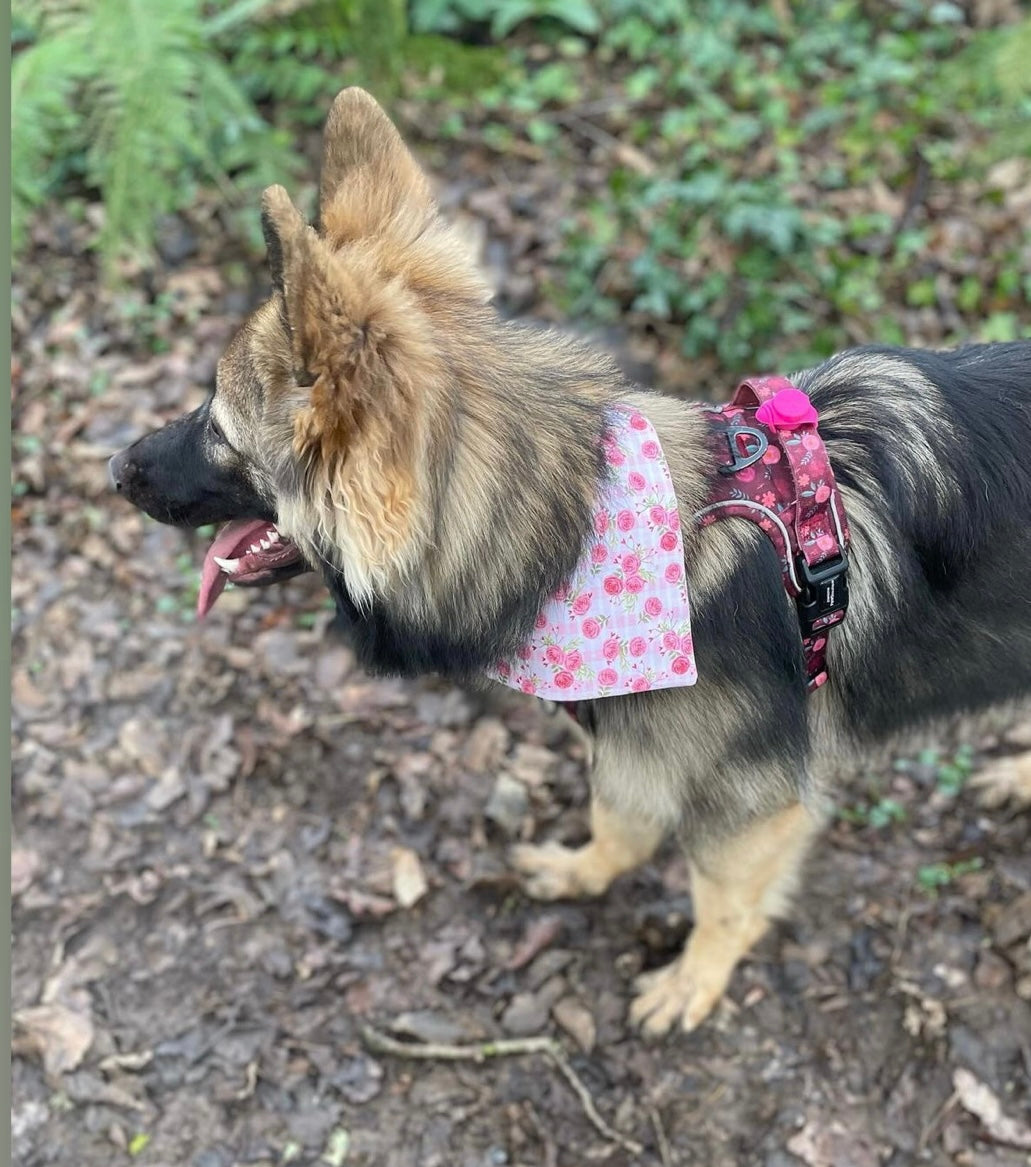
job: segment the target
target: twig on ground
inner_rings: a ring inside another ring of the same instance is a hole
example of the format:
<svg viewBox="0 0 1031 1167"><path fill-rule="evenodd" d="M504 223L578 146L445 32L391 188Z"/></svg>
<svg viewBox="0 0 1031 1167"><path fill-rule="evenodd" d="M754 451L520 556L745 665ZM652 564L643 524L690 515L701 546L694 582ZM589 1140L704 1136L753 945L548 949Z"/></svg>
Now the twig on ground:
<svg viewBox="0 0 1031 1167"><path fill-rule="evenodd" d="M948 1117L956 1107L960 1100L958 1093L954 1089L923 1128L919 1136L917 1147L917 1153L922 1155L929 1146L933 1140L937 1139Z"/></svg>
<svg viewBox="0 0 1031 1167"><path fill-rule="evenodd" d="M663 1167L674 1167L674 1162L670 1145L660 1114L656 1106L648 1105L648 1111L653 1127Z"/></svg>
<svg viewBox="0 0 1031 1167"><path fill-rule="evenodd" d="M361 1037L372 1051L414 1060L484 1061L494 1057L540 1054L551 1055L558 1045L551 1037L537 1036L462 1044L431 1042L412 1042L402 1041L385 1034L366 1024L360 1024Z"/></svg>
<svg viewBox="0 0 1031 1167"><path fill-rule="evenodd" d="M599 1113L586 1086L577 1074L559 1042L549 1036L536 1036L462 1044L431 1042L403 1042L391 1037L364 1023L358 1026L362 1039L371 1051L411 1060L471 1061L481 1063L492 1058L536 1054L545 1056L561 1074L576 1095L588 1120L605 1139L616 1142L636 1157L643 1153L643 1146L610 1126Z"/></svg>

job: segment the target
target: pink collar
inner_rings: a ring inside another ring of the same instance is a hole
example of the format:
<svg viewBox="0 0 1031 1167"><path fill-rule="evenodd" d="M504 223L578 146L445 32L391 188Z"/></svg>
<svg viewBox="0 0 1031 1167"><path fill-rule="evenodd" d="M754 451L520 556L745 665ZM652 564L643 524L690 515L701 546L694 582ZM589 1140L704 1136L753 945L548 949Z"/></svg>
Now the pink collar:
<svg viewBox="0 0 1031 1167"><path fill-rule="evenodd" d="M553 595L540 614L529 642L487 674L507 685L549 700L570 702L694 684L697 678L692 639L680 519L672 478L657 435L649 420L636 410L620 406L608 412L605 454L611 473L600 490L594 516L595 537L566 585Z"/></svg>

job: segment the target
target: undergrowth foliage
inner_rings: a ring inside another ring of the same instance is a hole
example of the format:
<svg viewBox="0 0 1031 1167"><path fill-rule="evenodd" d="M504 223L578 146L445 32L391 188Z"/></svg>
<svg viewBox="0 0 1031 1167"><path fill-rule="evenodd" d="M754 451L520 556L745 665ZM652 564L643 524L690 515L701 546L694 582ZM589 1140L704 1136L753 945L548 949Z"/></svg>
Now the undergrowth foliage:
<svg viewBox="0 0 1031 1167"><path fill-rule="evenodd" d="M46 201L101 193L105 214L98 242L110 274L121 253L151 251L160 215L189 206L201 189L217 184L222 205L251 207L258 187L291 178L300 164L292 145L322 122L331 97L341 86L358 82L419 115L423 138L493 151L571 173L557 245L540 257L546 295L572 318L630 323L672 334L686 356L736 370L817 358L852 339L909 340L898 309L935 311L949 320L949 338L1005 339L1028 333L1031 286L1029 244L1007 226L974 261L942 247L926 200L974 185L989 211L1013 190L1013 170L1031 151L1031 20L974 30L959 4L918 0L770 0L206 0L15 0L12 141L15 245L19 245L32 211ZM1009 186L992 178L1002 163Z"/></svg>
<svg viewBox="0 0 1031 1167"><path fill-rule="evenodd" d="M946 306L939 303L941 273L924 259L932 231L916 214L930 186L980 181L989 200L1003 197L988 175L992 163L1031 154L1031 22L972 33L957 5L818 0L788 6L731 0L660 0L646 10L634 0L597 0L600 32L588 51L582 38L555 38L552 56L479 97L497 116L498 149L504 151L514 112L524 113L527 140L545 146L583 131L620 144L605 185L578 203L564 225L552 292L569 316L609 322L630 317L675 327L687 357L713 356L724 368L768 366L790 355L800 363L825 355L843 343L843 321L864 322L866 334L896 344L907 340L892 308L900 296L909 307L945 308L984 321L984 339L1009 339L1026 332L1031 294L1026 245L1004 244L987 279L968 276ZM853 195L869 189L884 193L878 201ZM605 64L605 81L597 84L597 62Z"/></svg>

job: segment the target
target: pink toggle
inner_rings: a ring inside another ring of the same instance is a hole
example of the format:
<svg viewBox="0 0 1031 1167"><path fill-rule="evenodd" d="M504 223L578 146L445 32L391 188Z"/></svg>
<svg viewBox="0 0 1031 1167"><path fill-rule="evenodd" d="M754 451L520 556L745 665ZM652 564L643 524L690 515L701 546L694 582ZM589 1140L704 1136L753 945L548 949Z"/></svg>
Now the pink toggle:
<svg viewBox="0 0 1031 1167"><path fill-rule="evenodd" d="M805 393L795 387L789 387L780 390L760 406L756 412L756 419L765 424L778 429L794 430L804 425L818 423L818 413Z"/></svg>

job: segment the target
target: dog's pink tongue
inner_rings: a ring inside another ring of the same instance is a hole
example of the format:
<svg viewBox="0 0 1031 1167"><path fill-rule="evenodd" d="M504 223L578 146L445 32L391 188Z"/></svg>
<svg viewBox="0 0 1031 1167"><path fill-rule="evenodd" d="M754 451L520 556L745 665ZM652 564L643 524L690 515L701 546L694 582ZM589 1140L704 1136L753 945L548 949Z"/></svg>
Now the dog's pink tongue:
<svg viewBox="0 0 1031 1167"><path fill-rule="evenodd" d="M197 618L202 619L212 608L228 582L228 577L215 561L215 557L226 559L236 558L237 549L246 548L266 531L270 524L261 520L240 520L226 524L208 549L203 563L197 605Z"/></svg>

